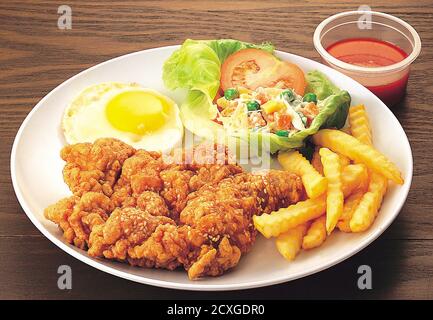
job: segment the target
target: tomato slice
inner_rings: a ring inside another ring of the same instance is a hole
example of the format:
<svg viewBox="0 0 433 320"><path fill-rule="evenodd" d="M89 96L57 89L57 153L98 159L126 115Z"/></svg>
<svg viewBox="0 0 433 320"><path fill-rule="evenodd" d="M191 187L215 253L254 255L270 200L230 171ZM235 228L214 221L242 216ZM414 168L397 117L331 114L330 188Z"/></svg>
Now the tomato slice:
<svg viewBox="0 0 433 320"><path fill-rule="evenodd" d="M306 88L307 84L304 73L300 67L295 64L285 61L280 63L277 74L277 79L274 83L274 87L283 88L290 88L294 90L298 94L303 96Z"/></svg>
<svg viewBox="0 0 433 320"><path fill-rule="evenodd" d="M303 95L306 85L305 77L303 71L295 64L279 60L270 53L259 49L243 49L232 54L225 60L221 68L221 88L224 90L231 88L243 87L253 90L259 87L266 87L289 88L293 89L298 94Z"/></svg>

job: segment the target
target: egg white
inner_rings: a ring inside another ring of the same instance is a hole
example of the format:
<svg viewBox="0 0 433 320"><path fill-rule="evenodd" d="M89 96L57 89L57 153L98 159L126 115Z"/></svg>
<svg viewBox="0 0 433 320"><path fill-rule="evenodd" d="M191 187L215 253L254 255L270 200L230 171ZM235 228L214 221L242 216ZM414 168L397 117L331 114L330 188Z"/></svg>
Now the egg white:
<svg viewBox="0 0 433 320"><path fill-rule="evenodd" d="M64 113L62 122L62 126L66 140L70 144L85 142L93 142L99 138L116 138L138 149L143 149L151 151L160 151L165 152L170 150L180 144L183 136L183 126L179 114L179 109L177 105L174 101L154 90L142 87L137 84L131 84L115 82L107 82L88 87L79 94L67 107ZM166 120L162 127L155 131L142 135L121 131L112 126L107 117L105 109L108 102L116 95L128 91L137 91L138 89L151 94L167 102L169 108Z"/></svg>

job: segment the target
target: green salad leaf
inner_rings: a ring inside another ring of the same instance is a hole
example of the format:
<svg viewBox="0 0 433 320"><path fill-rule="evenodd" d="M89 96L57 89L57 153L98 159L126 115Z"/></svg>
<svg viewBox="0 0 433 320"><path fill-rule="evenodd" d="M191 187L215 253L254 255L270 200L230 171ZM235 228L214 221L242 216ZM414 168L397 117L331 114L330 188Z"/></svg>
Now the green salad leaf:
<svg viewBox="0 0 433 320"><path fill-rule="evenodd" d="M305 139L316 133L321 129L326 128L342 128L345 124L348 112L350 106L351 98L347 91L342 90L339 94L334 94L319 102L320 113L316 116L309 127L286 137L282 137L272 133L264 132L249 132L248 136L240 134L239 137L250 141L258 141L268 146L270 152L274 153L280 150L286 150L304 147ZM267 143L263 140L266 139Z"/></svg>
<svg viewBox="0 0 433 320"><path fill-rule="evenodd" d="M183 44L180 49L176 50L168 60L164 63L163 70L163 80L166 87L173 90L179 88L184 88L194 90L200 90L212 100L215 96L219 87L220 71L221 65L229 55L242 49L251 48L256 48L271 52L275 49L272 44L268 43L258 45L230 39L212 40L195 40L187 39Z"/></svg>
<svg viewBox="0 0 433 320"><path fill-rule="evenodd" d="M308 83L307 92L315 93L318 98L319 113L308 128L297 132L286 137L282 137L272 133L266 132L244 130L240 132L227 132L221 125L214 121L218 114L218 110L213 100L220 86L220 66L229 55L239 50L247 48L258 48L272 53L274 49L272 44L266 43L258 45L230 39L214 40L194 40L188 39L183 44L180 49L176 50L165 62L163 68L163 80L166 87L172 90L180 88L188 90L187 98L180 107L180 115L184 125L191 132L202 137L224 139L232 137L237 140L249 143L254 139L255 143L266 145L269 152L274 153L280 150L299 148L304 146L306 138L316 133L319 129L332 127L339 128L344 126L350 104L351 98L347 91L343 91L336 87L325 75L318 71L307 72L306 78Z"/></svg>
<svg viewBox="0 0 433 320"><path fill-rule="evenodd" d="M333 94L339 93L340 89L337 87L322 73L319 71L315 70L307 73L306 76L307 84L306 93L312 93L316 94L317 98L320 100L322 100Z"/></svg>
<svg viewBox="0 0 433 320"><path fill-rule="evenodd" d="M221 65L229 55L242 49L251 48L258 48L272 53L275 47L269 43L258 45L231 39L211 40L195 40L187 39L183 44L180 49L176 50L165 62L163 68L163 79L165 86L169 89L174 90L180 88L189 90L187 98L180 108L180 116L186 128L196 134L207 137L217 134L220 136L224 134L223 128L212 120L216 118L218 112L217 108L212 102L220 86L220 73Z"/></svg>

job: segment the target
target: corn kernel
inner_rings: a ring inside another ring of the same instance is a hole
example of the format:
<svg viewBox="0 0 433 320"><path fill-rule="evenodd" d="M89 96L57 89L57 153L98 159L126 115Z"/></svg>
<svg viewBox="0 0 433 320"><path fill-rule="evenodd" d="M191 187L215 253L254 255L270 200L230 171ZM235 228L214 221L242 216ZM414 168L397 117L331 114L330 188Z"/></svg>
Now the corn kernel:
<svg viewBox="0 0 433 320"><path fill-rule="evenodd" d="M271 100L262 105L261 108L268 114L275 112L281 109L283 105L283 104L277 101L273 100Z"/></svg>
<svg viewBox="0 0 433 320"><path fill-rule="evenodd" d="M240 95L245 94L251 94L252 92L253 91L243 87L239 87L238 90Z"/></svg>
<svg viewBox="0 0 433 320"><path fill-rule="evenodd" d="M219 107L223 109L228 107L230 104L230 102L226 99L224 98L226 97L222 97L218 99L217 100L217 104Z"/></svg>
<svg viewBox="0 0 433 320"><path fill-rule="evenodd" d="M244 94L240 94L240 97L241 99L250 100L252 99L252 96L250 94L246 94L246 93Z"/></svg>

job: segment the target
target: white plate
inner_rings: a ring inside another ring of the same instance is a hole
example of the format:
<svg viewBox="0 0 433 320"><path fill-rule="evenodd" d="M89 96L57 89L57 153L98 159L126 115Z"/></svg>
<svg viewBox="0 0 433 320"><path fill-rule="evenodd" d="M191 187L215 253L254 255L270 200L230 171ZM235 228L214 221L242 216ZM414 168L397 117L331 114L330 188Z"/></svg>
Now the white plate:
<svg viewBox="0 0 433 320"><path fill-rule="evenodd" d="M70 194L62 179L61 171L64 163L59 156L59 151L65 143L59 126L64 108L73 97L86 87L100 82L111 81L137 82L147 87L153 88L174 98L179 103L180 96L166 90L163 85L161 75L163 63L178 46L173 46L142 51L115 58L86 70L66 81L53 90L38 103L26 118L18 132L13 146L11 158L11 170L13 185L19 201L29 218L44 235L63 250L80 260L96 268L123 278L146 284L179 289L198 290L229 290L250 288L271 285L299 278L320 271L336 264L355 254L373 241L388 227L398 214L406 199L412 179L413 163L411 150L406 134L392 112L373 94L355 81L336 71L314 61L288 53L278 52L279 57L297 64L305 71L316 69L328 75L337 86L350 92L353 99L353 104L364 103L369 113L376 147L394 161L402 171L405 182L403 186L392 185L387 193L380 212L374 224L368 231L358 234L347 234L336 232L319 248L308 252L302 252L294 262L289 263L280 256L275 247L274 242L259 236L253 250L242 258L238 266L220 277L203 279L198 281L189 281L185 272L138 268L115 262L90 258L85 252L65 243L57 226L43 217L43 211L45 207Z"/></svg>

